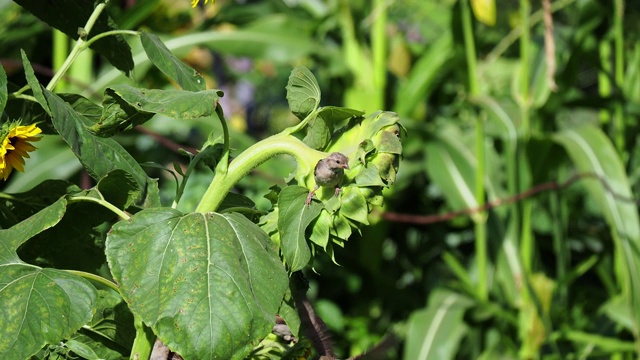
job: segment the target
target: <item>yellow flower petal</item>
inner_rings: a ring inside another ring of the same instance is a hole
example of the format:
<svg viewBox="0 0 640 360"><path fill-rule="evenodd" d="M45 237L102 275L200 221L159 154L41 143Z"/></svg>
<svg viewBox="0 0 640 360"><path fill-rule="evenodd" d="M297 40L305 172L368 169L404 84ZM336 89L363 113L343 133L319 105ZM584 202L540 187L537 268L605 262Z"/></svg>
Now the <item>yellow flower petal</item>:
<svg viewBox="0 0 640 360"><path fill-rule="evenodd" d="M18 123L14 123L8 125L4 138L0 139L0 178L6 181L13 170L24 171L25 158L29 158L28 152L34 151L36 148L30 143L42 139L36 136L43 131L34 124L23 126Z"/></svg>

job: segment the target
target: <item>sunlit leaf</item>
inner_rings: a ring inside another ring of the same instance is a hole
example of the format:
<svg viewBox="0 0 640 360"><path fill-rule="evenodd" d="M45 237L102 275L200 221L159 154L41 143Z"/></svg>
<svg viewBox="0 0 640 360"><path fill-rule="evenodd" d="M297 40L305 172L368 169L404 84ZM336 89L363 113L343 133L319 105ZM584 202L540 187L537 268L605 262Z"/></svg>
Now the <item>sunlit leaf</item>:
<svg viewBox="0 0 640 360"><path fill-rule="evenodd" d="M304 66L297 66L292 71L288 83L286 87L287 91L287 98L290 110L301 120L317 108L320 102L320 89L314 75Z"/></svg>
<svg viewBox="0 0 640 360"><path fill-rule="evenodd" d="M121 286L123 295L133 312L149 325L167 346L188 359L243 359L255 344L271 330L276 314L288 285L287 274L267 235L257 226L239 214L195 213L185 214L170 208L143 209L128 221L116 223L107 238L107 258L114 277Z"/></svg>
<svg viewBox="0 0 640 360"><path fill-rule="evenodd" d="M288 267L289 271L294 272L303 269L307 264L311 258L311 253L305 235L307 226L320 214L322 207L318 202L313 201L307 206L305 203L308 193L308 189L300 186L288 186L280 192L278 203L279 214L278 221L278 226L281 242L281 248L284 259Z"/></svg>
<svg viewBox="0 0 640 360"><path fill-rule="evenodd" d="M496 0L471 0L471 4L472 10L477 20L486 25L491 26L495 25L496 19Z"/></svg>
<svg viewBox="0 0 640 360"><path fill-rule="evenodd" d="M425 151L428 156L426 160L426 170L430 177L440 188L443 195L454 210L459 210L478 207L478 204L475 198L475 159L469 150L464 147L464 145L448 136L439 136L441 137L428 139L425 145Z"/></svg>

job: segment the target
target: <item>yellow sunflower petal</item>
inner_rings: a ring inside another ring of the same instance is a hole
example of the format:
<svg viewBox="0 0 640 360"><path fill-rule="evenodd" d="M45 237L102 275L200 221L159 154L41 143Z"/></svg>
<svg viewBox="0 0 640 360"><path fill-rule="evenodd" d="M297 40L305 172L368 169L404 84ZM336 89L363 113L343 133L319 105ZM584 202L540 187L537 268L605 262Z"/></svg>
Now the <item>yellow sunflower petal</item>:
<svg viewBox="0 0 640 360"><path fill-rule="evenodd" d="M29 158L28 152L34 151L37 148L30 143L41 139L41 137L35 137L43 131L34 124L24 126L13 123L8 130L8 131L0 141L0 178L6 181L13 170L24 171L25 158Z"/></svg>
<svg viewBox="0 0 640 360"><path fill-rule="evenodd" d="M15 155L11 154L6 157L7 162L10 166L21 172L24 172L24 160L22 157Z"/></svg>

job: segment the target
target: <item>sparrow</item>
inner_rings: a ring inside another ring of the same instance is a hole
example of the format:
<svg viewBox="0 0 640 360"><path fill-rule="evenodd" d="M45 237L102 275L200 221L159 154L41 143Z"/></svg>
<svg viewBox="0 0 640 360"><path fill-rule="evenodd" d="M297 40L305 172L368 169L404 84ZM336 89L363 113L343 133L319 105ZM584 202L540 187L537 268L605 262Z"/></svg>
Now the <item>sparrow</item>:
<svg viewBox="0 0 640 360"><path fill-rule="evenodd" d="M341 153L335 152L317 162L314 171L314 177L316 184L314 190L308 194L305 204L309 205L314 194L318 189L320 187L335 187L335 197L339 194L340 190L339 185L344 175L344 169L349 169L347 157Z"/></svg>

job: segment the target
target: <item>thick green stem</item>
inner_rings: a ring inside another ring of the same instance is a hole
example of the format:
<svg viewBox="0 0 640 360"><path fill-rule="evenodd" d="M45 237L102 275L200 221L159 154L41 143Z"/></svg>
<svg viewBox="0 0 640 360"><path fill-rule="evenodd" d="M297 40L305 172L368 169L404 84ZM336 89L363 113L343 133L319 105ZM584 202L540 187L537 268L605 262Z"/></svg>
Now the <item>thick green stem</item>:
<svg viewBox="0 0 640 360"><path fill-rule="evenodd" d="M298 176L304 176L311 173L312 169L319 160L326 156L326 153L310 148L301 141L293 136L284 133L272 136L257 143L247 149L231 162L226 173L221 172L217 173L196 209L197 212L210 212L215 211L232 188L245 176L253 169L276 155L287 154L295 157L298 165ZM304 178L296 178L300 183L304 182Z"/></svg>
<svg viewBox="0 0 640 360"><path fill-rule="evenodd" d="M473 35L473 24L468 0L463 0L461 4L462 23L469 85L469 92L471 97L476 97L480 94L477 75L477 63L475 43ZM475 239L476 261L478 273L478 298L482 301L488 300L488 289L487 268L488 264L487 251L486 213L481 211L475 219ZM484 184L485 168L485 156L484 143L485 135L483 118L478 115L476 123L475 147L477 162L475 177L475 198L479 208L485 205L485 188Z"/></svg>
<svg viewBox="0 0 640 360"><path fill-rule="evenodd" d="M134 340L130 357L131 360L143 360L149 359L152 351L155 340L155 336L152 330L147 326L136 316L134 319L134 326L136 330L136 336Z"/></svg>

